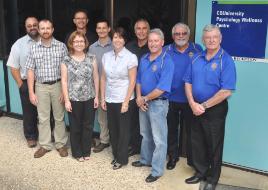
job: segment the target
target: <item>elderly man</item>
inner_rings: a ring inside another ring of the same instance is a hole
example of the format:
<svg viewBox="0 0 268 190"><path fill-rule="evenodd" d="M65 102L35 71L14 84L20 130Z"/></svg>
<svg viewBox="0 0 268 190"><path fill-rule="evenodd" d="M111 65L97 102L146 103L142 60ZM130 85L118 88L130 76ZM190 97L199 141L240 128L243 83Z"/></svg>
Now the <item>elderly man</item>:
<svg viewBox="0 0 268 190"><path fill-rule="evenodd" d="M31 47L29 55L26 62L26 67L28 70L28 81L29 95L31 103L37 107L39 122L38 126L39 134L39 140L40 148L35 152L34 157L39 158L43 156L53 148L51 140L51 131L49 122L51 105L52 105L55 124L54 134L55 142L55 146L61 157L66 157L68 153L65 147L67 140L67 136L64 123L64 109L61 86L60 65L67 52L66 46L62 43L53 38L52 34L54 30L52 22L48 20L41 20L39 23L39 29L38 29L41 39Z"/></svg>
<svg viewBox="0 0 268 190"><path fill-rule="evenodd" d="M219 27L210 24L204 27L202 39L206 49L202 54L195 56L184 77L186 94L191 108L193 112L194 116L192 120L192 135L193 157L193 162L196 172L194 176L184 180L189 184L197 183L202 180L206 180L204 190L214 190L218 182L221 172L222 157L224 140L225 122L228 110L227 98L231 96L232 90L235 90L236 80L236 71L234 62L229 54L220 46L222 37Z"/></svg>
<svg viewBox="0 0 268 190"><path fill-rule="evenodd" d="M128 49L137 56L139 61L143 54L150 52L149 51L147 43L148 39L148 35L150 28L148 21L144 19L138 19L135 24L134 26L135 36L136 34L136 39L130 42L126 45L127 49ZM132 112L131 116L132 114L131 120L132 118L131 125L131 136L129 148L129 156L132 156L140 153L141 143L142 138L140 134L139 117L139 109L137 105L135 105L134 107L133 105L131 112Z"/></svg>
<svg viewBox="0 0 268 190"><path fill-rule="evenodd" d="M21 101L23 116L23 123L24 135L27 141L28 147L32 148L36 146L36 142L38 138L37 121L37 111L35 106L30 103L27 82L27 72L25 68L25 63L31 47L39 38L38 29L38 22L37 18L33 17L28 17L25 21L25 26L27 34L21 38L16 41L13 45L7 62L7 66L11 67L11 72L13 77L18 85Z"/></svg>
<svg viewBox="0 0 268 190"><path fill-rule="evenodd" d="M170 170L176 166L176 163L179 159L179 137L182 131L182 128L186 130L187 139L186 143L187 161L188 165L192 166L192 160L191 135L191 127L190 123L192 115L193 115L185 94L183 77L185 73L187 68L191 63L191 59L194 54L198 53L203 50L200 45L193 43L189 43L190 31L189 27L185 24L181 23L176 23L172 29L172 37L174 41L173 43L165 47L168 54L170 54L174 62L174 72L170 95L169 96L169 109L167 117L168 129L168 150L169 160L166 167Z"/></svg>
<svg viewBox="0 0 268 190"><path fill-rule="evenodd" d="M99 19L97 22L96 27L96 31L98 36L98 40L90 46L89 51L89 53L96 55L98 66L99 76L101 76L102 68L102 60L103 54L112 50L113 48L111 40L109 36L110 29L110 25L108 20L104 19ZM99 105L97 117L98 115L98 120L100 127L100 142L95 148L94 146L93 152L97 153L100 152L106 148L109 147L109 140L110 140L109 136L109 132L107 124L107 112L102 109Z"/></svg>
<svg viewBox="0 0 268 190"><path fill-rule="evenodd" d="M152 166L151 174L144 180L149 183L157 180L164 172L167 149L167 122L166 118L168 110L168 93L170 92L174 67L173 59L166 52L162 51L162 47L164 44L164 37L163 32L159 29L154 29L149 32L148 41L148 45L150 52L144 55L141 60L138 71L136 90L137 96L136 102L140 109L139 114L140 128L140 132L143 138L141 148L141 156L140 160L132 163L133 167Z"/></svg>
<svg viewBox="0 0 268 190"><path fill-rule="evenodd" d="M73 22L76 28L74 29L77 31L81 32L85 34L89 42L89 44L93 44L97 39L96 34L93 33L88 30L87 25L89 21L86 10L80 9L82 10L76 10L73 17ZM65 40L65 44L67 44L68 39L70 35L73 31L72 31L68 33Z"/></svg>

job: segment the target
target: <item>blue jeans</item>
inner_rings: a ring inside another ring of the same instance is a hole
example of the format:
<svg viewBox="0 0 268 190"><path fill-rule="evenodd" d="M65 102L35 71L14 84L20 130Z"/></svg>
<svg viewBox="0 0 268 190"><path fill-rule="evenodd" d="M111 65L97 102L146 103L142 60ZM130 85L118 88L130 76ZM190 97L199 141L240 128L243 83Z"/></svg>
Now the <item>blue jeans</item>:
<svg viewBox="0 0 268 190"><path fill-rule="evenodd" d="M168 110L168 100L155 100L148 103L148 110L145 112L139 109L140 132L143 137L142 141L141 150L141 155L140 162L148 165L152 164L152 170L151 172L152 176L162 176L164 172L167 150L167 130L168 132L167 124L167 120L166 118Z"/></svg>

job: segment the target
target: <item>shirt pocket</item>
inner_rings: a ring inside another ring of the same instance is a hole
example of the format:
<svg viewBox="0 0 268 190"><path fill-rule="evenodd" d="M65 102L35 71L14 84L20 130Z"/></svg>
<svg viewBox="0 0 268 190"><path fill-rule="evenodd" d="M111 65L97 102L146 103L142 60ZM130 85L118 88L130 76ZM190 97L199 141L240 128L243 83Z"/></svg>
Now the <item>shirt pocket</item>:
<svg viewBox="0 0 268 190"><path fill-rule="evenodd" d="M214 68L208 67L206 70L206 83L209 85L220 87L220 69L218 68Z"/></svg>
<svg viewBox="0 0 268 190"><path fill-rule="evenodd" d="M43 64L44 60L43 58L44 58L42 53L37 53L33 55L34 61L35 59L36 66L37 68L41 68Z"/></svg>

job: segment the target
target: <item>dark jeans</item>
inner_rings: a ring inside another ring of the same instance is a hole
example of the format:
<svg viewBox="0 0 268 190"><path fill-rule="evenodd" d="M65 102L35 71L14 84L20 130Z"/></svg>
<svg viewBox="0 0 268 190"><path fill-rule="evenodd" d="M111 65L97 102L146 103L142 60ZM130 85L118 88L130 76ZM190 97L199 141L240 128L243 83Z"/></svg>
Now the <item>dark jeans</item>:
<svg viewBox="0 0 268 190"><path fill-rule="evenodd" d="M225 122L228 110L228 105L227 100L217 105L206 110L206 112L200 116L194 116L192 122L192 134L193 156L193 161L197 176L206 177L209 183L217 184L221 173L222 157L224 140L225 126Z"/></svg>
<svg viewBox="0 0 268 190"><path fill-rule="evenodd" d="M129 103L129 109L126 113L121 113L121 109L122 103L107 103L107 114L108 126L110 135L110 139L112 147L112 151L114 158L119 163L125 165L128 163L128 147L130 136L130 121L131 123L130 116L130 111L132 106L135 106L132 104L135 104L135 100L131 100Z"/></svg>
<svg viewBox="0 0 268 190"><path fill-rule="evenodd" d="M167 117L168 129L168 154L172 159L179 158L179 141L182 142L178 137L182 137L182 132L184 128L186 131L186 145L187 163L191 165L192 165L192 153L191 132L191 119L193 116L192 111L188 103L169 102L169 108ZM181 147L181 142L180 145Z"/></svg>
<svg viewBox="0 0 268 190"><path fill-rule="evenodd" d="M142 137L140 134L139 116L139 108L136 103L134 103L130 111L131 119L131 123L130 128L131 126L130 133L130 142L129 146L133 149L134 152L140 153Z"/></svg>
<svg viewBox="0 0 268 190"><path fill-rule="evenodd" d="M94 122L95 114L94 103L94 99L91 99L87 101L71 101L72 108L72 112L68 112L70 124L70 140L71 144L72 156L75 158L90 156L91 152L91 145L92 133Z"/></svg>
<svg viewBox="0 0 268 190"><path fill-rule="evenodd" d="M36 140L38 139L38 135L37 120L38 122L37 115L37 107L30 103L29 96L27 82L26 80L23 80L23 84L22 85L19 89L23 114L23 123L24 135L27 140Z"/></svg>

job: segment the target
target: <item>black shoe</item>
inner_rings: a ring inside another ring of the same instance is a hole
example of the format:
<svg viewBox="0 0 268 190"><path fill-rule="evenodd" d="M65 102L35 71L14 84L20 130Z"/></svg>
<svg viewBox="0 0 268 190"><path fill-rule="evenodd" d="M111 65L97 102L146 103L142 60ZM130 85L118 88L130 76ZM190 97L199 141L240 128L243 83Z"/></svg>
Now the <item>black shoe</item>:
<svg viewBox="0 0 268 190"><path fill-rule="evenodd" d="M204 179L201 177L199 177L195 175L191 177L186 179L185 182L188 184L194 184L198 183Z"/></svg>
<svg viewBox="0 0 268 190"><path fill-rule="evenodd" d="M96 146L93 150L94 153L97 153L103 151L103 149L104 149L110 146L109 144L100 143L100 144Z"/></svg>
<svg viewBox="0 0 268 190"><path fill-rule="evenodd" d="M114 165L116 163L116 159L112 160L111 164Z"/></svg>
<svg viewBox="0 0 268 190"><path fill-rule="evenodd" d="M129 148L128 155L129 157L134 155L139 154L139 151L136 150L131 148L130 150Z"/></svg>
<svg viewBox="0 0 268 190"><path fill-rule="evenodd" d="M171 158L168 162L166 166L167 169L170 170L174 169L176 165L176 163L177 163L179 159L177 158L173 159L175 158Z"/></svg>
<svg viewBox="0 0 268 190"><path fill-rule="evenodd" d="M144 180L148 183L150 183L155 181L159 179L161 177L159 176L152 176L151 174Z"/></svg>
<svg viewBox="0 0 268 190"><path fill-rule="evenodd" d="M120 169L123 165L116 162L113 167L113 171L114 170Z"/></svg>
<svg viewBox="0 0 268 190"><path fill-rule="evenodd" d="M136 162L132 162L132 166L137 167L143 167L144 166L151 167L151 165L144 164L139 161L134 161Z"/></svg>
<svg viewBox="0 0 268 190"><path fill-rule="evenodd" d="M206 183L203 189L204 190L215 190L216 188L216 184Z"/></svg>

